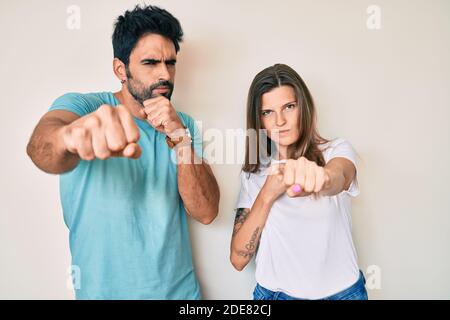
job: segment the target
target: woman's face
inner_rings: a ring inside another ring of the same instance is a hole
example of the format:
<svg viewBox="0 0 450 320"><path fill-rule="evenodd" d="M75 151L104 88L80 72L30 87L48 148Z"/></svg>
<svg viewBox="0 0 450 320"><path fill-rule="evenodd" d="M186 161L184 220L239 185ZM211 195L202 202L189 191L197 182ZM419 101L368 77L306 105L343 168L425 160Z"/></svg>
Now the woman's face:
<svg viewBox="0 0 450 320"><path fill-rule="evenodd" d="M260 113L263 128L267 130L267 133L270 139L279 147L285 148L294 143L299 139L300 131L300 109L294 89L291 86L283 85L272 90L262 95L262 105Z"/></svg>

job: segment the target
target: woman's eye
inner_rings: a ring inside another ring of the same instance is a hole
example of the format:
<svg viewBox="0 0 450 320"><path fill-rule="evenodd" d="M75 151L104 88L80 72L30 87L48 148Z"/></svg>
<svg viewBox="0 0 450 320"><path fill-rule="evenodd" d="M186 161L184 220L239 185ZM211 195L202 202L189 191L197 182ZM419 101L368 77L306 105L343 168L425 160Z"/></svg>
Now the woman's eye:
<svg viewBox="0 0 450 320"><path fill-rule="evenodd" d="M262 111L262 116L266 117L267 116L272 112L270 111Z"/></svg>
<svg viewBox="0 0 450 320"><path fill-rule="evenodd" d="M287 110L291 110L295 108L297 106L294 104L289 104L291 105L287 105L285 109Z"/></svg>

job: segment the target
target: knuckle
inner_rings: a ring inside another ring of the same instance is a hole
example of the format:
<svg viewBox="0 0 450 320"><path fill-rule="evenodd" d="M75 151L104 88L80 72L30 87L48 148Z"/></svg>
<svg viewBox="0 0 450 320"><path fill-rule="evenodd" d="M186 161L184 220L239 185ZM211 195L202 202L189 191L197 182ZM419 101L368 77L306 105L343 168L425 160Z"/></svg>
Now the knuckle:
<svg viewBox="0 0 450 320"><path fill-rule="evenodd" d="M293 179L291 179L285 175L283 181L285 185L285 186L289 186L292 185L292 181L291 180Z"/></svg>
<svg viewBox="0 0 450 320"><path fill-rule="evenodd" d="M100 106L98 110L98 113L105 116L111 116L113 113L113 109L110 105L104 104Z"/></svg>
<svg viewBox="0 0 450 320"><path fill-rule="evenodd" d="M291 166L295 164L296 162L296 161L292 159L288 159L286 164L288 165L292 165Z"/></svg>
<svg viewBox="0 0 450 320"><path fill-rule="evenodd" d="M130 116L131 118L131 114L128 110L124 105L120 105L116 107L116 111L121 114L126 116Z"/></svg>
<svg viewBox="0 0 450 320"><path fill-rule="evenodd" d="M83 153L79 155L81 159L88 161L91 161L95 159L95 157L93 153L89 152L84 152L86 153Z"/></svg>
<svg viewBox="0 0 450 320"><path fill-rule="evenodd" d="M95 128L100 126L101 125L101 121L100 120L96 115L91 115L93 116L88 117L85 122L85 125L90 128Z"/></svg>
<svg viewBox="0 0 450 320"><path fill-rule="evenodd" d="M109 143L109 149L114 152L120 151L125 148L126 144L124 140L120 139L117 139Z"/></svg>
<svg viewBox="0 0 450 320"><path fill-rule="evenodd" d="M134 142L138 141L140 138L140 133L138 129L136 127L134 131L133 129L132 132L130 134L130 139Z"/></svg>
<svg viewBox="0 0 450 320"><path fill-rule="evenodd" d="M322 167L316 166L315 169L316 177L319 178L323 178L324 174L324 171Z"/></svg>
<svg viewBox="0 0 450 320"><path fill-rule="evenodd" d="M295 162L295 166L298 168L303 168L305 165L305 163L303 159L301 158L297 159Z"/></svg>
<svg viewBox="0 0 450 320"><path fill-rule="evenodd" d="M98 109L98 111L103 112L110 112L111 110L111 106L110 106L106 104L102 104Z"/></svg>
<svg viewBox="0 0 450 320"><path fill-rule="evenodd" d="M110 157L111 153L108 151L101 151L97 153L97 158L99 158L101 160L105 160Z"/></svg>
<svg viewBox="0 0 450 320"><path fill-rule="evenodd" d="M80 126L78 127L76 127L72 128L71 133L72 137L73 137L76 139L83 139L87 137L88 133L88 132L87 128Z"/></svg>

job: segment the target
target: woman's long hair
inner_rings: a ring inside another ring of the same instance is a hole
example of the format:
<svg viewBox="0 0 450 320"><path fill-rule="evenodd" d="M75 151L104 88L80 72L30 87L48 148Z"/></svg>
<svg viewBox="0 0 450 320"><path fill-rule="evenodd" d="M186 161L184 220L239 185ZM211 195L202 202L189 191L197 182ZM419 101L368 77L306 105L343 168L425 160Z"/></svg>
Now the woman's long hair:
<svg viewBox="0 0 450 320"><path fill-rule="evenodd" d="M245 163L243 167L243 171L249 173L254 173L259 171L261 164L261 155L260 150L266 148L267 155L271 156L272 149L274 150L271 139L265 135L261 137L260 133L262 128L261 115L262 95L278 87L286 85L291 86L294 90L300 111L300 134L297 142L288 147L288 159L297 159L303 156L309 160L315 162L320 166L325 166L325 161L322 152L317 145L330 141L319 135L317 130L316 111L312 97L305 83L295 70L288 66L283 64L277 64L265 69L256 75L249 90L247 105L247 132L254 130L257 132L256 137L256 158L250 155L252 148L250 139L247 136L246 147ZM261 139L267 139L267 141L261 141ZM250 159L254 159L251 164Z"/></svg>

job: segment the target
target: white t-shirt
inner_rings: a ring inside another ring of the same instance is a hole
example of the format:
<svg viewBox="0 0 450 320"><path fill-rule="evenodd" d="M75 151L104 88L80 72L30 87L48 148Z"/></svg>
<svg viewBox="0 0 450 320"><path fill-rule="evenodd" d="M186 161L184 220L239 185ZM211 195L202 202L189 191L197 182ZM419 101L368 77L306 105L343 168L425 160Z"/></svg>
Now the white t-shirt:
<svg viewBox="0 0 450 320"><path fill-rule="evenodd" d="M337 293L349 287L357 281L359 276L359 269L351 232L351 198L360 194L356 176L347 190L330 197L322 197L316 200L312 196L306 197L290 198L285 194L276 200L271 209L260 239L259 248L256 257L256 281L265 288L274 291L280 291L294 297L308 299L320 299ZM257 174L241 172L241 188L236 208L251 208L267 177L266 168L262 168ZM342 157L352 161L357 168L356 154L350 143L346 139L339 138L324 144L320 145L326 163L333 158Z"/></svg>

